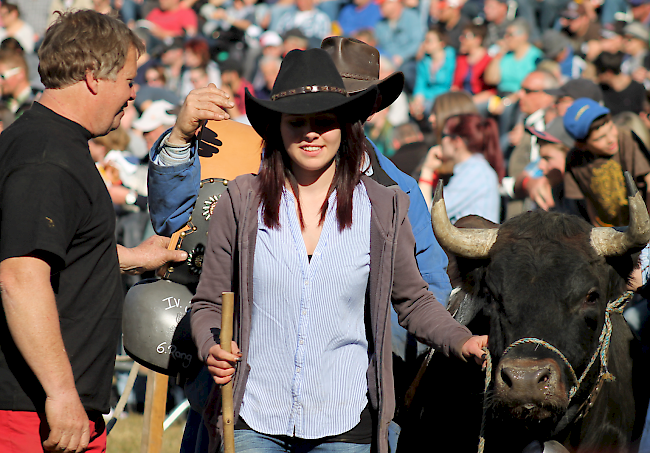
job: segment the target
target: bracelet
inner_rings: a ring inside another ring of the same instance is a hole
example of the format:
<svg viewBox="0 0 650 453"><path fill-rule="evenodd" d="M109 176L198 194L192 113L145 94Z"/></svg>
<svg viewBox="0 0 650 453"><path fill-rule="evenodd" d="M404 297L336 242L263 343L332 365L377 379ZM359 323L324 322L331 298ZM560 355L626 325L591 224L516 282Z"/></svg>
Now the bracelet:
<svg viewBox="0 0 650 453"><path fill-rule="evenodd" d="M521 186L524 191L528 192L527 187L526 187L528 183L531 178L530 176L526 176L522 181L522 182Z"/></svg>
<svg viewBox="0 0 650 453"><path fill-rule="evenodd" d="M433 183L433 179L427 179L419 178L418 181L418 183L421 183L433 186L434 182Z"/></svg>

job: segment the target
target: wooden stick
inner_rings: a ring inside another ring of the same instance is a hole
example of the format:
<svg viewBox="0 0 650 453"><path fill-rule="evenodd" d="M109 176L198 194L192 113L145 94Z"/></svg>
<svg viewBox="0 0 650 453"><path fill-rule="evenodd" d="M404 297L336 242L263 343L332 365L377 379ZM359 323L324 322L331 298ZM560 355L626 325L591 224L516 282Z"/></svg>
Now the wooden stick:
<svg viewBox="0 0 650 453"><path fill-rule="evenodd" d="M168 376L149 370L147 378L143 432L140 451L143 453L159 453L162 449L163 425L167 398Z"/></svg>
<svg viewBox="0 0 650 453"><path fill-rule="evenodd" d="M234 442L234 418L233 395L233 384L232 380L226 384L221 386L222 404L222 414L224 433L224 453L235 453ZM222 316L220 338L220 347L227 352L232 352L231 344L233 335L234 292L222 292Z"/></svg>

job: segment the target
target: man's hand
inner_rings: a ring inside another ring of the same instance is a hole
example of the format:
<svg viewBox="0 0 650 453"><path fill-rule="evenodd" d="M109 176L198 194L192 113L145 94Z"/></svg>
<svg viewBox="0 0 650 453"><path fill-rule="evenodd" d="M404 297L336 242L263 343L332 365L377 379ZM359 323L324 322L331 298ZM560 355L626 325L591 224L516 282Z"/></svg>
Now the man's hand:
<svg viewBox="0 0 650 453"><path fill-rule="evenodd" d="M526 188L529 198L537 204L542 209L546 211L555 206L555 204L552 193L551 186L546 176L543 176L539 178L531 178L527 181Z"/></svg>
<svg viewBox="0 0 650 453"><path fill-rule="evenodd" d="M45 413L50 430L49 437L43 443L43 448L48 451L67 452L80 452L85 451L89 443L90 437L90 430L88 417L82 405L75 388L61 394L47 397L45 404Z"/></svg>
<svg viewBox="0 0 650 453"><path fill-rule="evenodd" d="M231 118L225 110L234 107L234 104L226 93L218 88L213 84L209 84L208 87L197 89L190 92L182 106L176 122L167 141L173 145L183 145L189 143L201 125L205 120L222 120Z"/></svg>
<svg viewBox="0 0 650 453"><path fill-rule="evenodd" d="M177 262L187 259L187 252L180 250L168 250L170 238L154 235L143 242L135 248L126 248L118 245L118 255L121 272L133 275L160 268L170 262Z"/></svg>
<svg viewBox="0 0 650 453"><path fill-rule="evenodd" d="M474 356L476 363L480 365L484 364L486 352L482 348L487 348L488 340L488 335L479 336L475 335L465 342L461 350L463 357L470 358L468 357Z"/></svg>
<svg viewBox="0 0 650 453"><path fill-rule="evenodd" d="M211 375L213 376L214 382L221 385L226 384L231 380L235 372L235 364L240 360L241 356L237 344L233 341L231 345L232 353L229 353L222 349L219 345L215 345L210 348L209 355L205 362Z"/></svg>

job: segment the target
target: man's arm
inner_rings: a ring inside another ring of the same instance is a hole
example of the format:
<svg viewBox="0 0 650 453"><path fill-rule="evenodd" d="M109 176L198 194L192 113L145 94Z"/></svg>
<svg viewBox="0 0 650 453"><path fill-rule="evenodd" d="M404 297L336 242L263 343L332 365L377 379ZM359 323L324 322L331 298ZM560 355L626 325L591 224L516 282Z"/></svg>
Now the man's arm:
<svg viewBox="0 0 650 453"><path fill-rule="evenodd" d="M169 236L186 224L198 194L200 179L200 166L197 154L196 132L204 121L230 119L225 109L232 108L234 104L226 93L211 84L208 87L192 91L187 97L178 116L177 122L170 131L165 132L151 149L148 179L149 208L154 229L158 234ZM159 165L158 156L167 144L174 150L190 145L191 148L187 158L170 165Z"/></svg>
<svg viewBox="0 0 650 453"><path fill-rule="evenodd" d="M21 354L41 384L46 394L45 411L48 425L51 431L48 438L43 444L46 450L83 451L88 445L90 436L89 421L76 389L71 366L63 343L54 293L50 281L50 265L39 258L26 256L6 259L0 263L0 293L8 326L13 339Z"/></svg>
<svg viewBox="0 0 650 453"><path fill-rule="evenodd" d="M154 235L144 241L139 245L133 248L127 248L120 245L117 246L118 258L121 272L128 274L140 274L147 271L159 269L169 262L177 262L187 259L187 252L180 250L170 250L167 248L171 238Z"/></svg>
<svg viewBox="0 0 650 453"><path fill-rule="evenodd" d="M448 263L447 256L435 238L432 227L430 213L426 202L415 180L401 171L387 158L376 151L377 158L381 167L399 186L409 196L410 202L408 215L416 242L416 259L420 273L429 286L429 289L443 306L446 306L451 289L449 278L446 272Z"/></svg>

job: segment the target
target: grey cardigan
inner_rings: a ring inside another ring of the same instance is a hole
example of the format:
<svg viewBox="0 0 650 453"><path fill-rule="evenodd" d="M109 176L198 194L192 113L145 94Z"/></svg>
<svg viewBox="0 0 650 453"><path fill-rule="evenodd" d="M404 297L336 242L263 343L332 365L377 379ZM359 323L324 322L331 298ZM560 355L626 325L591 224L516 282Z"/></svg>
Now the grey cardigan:
<svg viewBox="0 0 650 453"><path fill-rule="evenodd" d="M377 450L381 453L388 453L388 426L394 415L395 401L392 365L391 329L389 305L392 301L401 324L419 340L447 354L453 353L462 359L461 347L472 335L468 329L456 322L435 298L420 275L414 254L415 242L407 215L409 199L398 187L385 187L364 176L361 181L365 184L372 207L371 226L370 269L367 306L370 358L367 374L370 405L378 413ZM212 346L218 344L221 321L221 295L223 291L235 291L235 315L234 338L244 356L234 377L234 406L236 420L243 397L249 369L248 360L249 335L251 326L253 270L256 237L259 181L254 175L243 175L230 182L227 190L218 202L209 225L208 243L201 278L192 305L191 320L192 334L201 358L205 361ZM220 391L215 385L203 416L210 433L210 451L216 451L221 439Z"/></svg>

